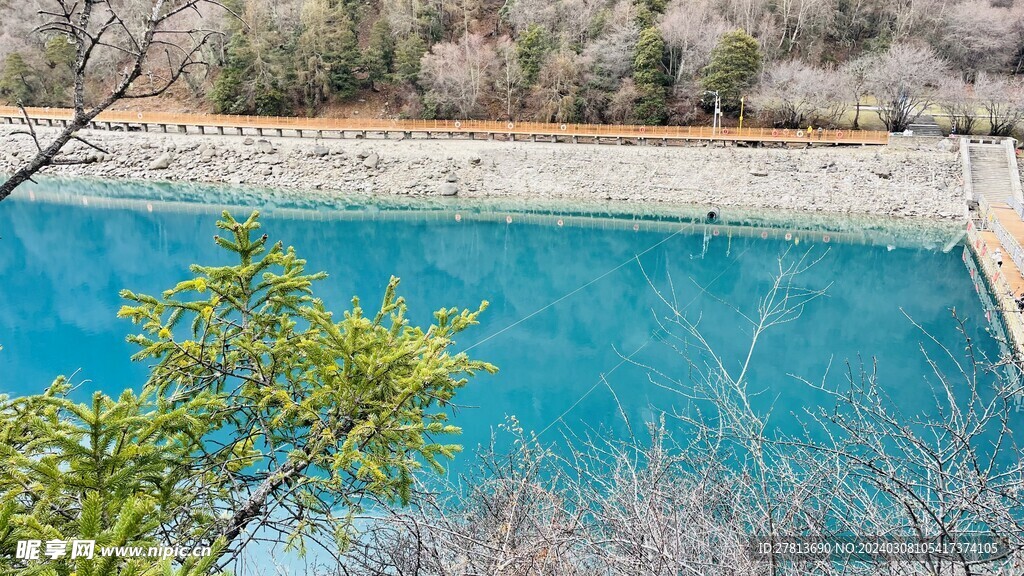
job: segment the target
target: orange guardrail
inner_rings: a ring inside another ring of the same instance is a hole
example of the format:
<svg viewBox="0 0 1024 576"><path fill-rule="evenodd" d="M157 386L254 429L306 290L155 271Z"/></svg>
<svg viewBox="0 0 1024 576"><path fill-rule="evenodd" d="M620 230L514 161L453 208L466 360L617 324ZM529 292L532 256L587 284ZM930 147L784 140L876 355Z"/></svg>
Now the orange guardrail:
<svg viewBox="0 0 1024 576"><path fill-rule="evenodd" d="M325 131L351 130L356 131L429 131L464 133L486 133L527 135L626 138L678 139L797 143L802 142L842 144L887 144L889 140L888 132L834 129L808 131L797 129L748 128L693 126L656 126L589 124L566 124L531 122L503 122L472 120L350 119L191 114L108 110L100 114L94 121L127 124L183 125L222 128L246 128ZM30 118L42 120L69 120L72 116L72 110L53 108L25 108ZM0 118L23 118L21 109L0 105Z"/></svg>

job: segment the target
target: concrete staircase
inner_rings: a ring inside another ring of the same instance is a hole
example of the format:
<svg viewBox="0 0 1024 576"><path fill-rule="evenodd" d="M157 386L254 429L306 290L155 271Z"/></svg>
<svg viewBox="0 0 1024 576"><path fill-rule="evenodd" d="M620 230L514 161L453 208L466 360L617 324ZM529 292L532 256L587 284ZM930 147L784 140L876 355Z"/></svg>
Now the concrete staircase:
<svg viewBox="0 0 1024 576"><path fill-rule="evenodd" d="M999 203L1006 203L1008 198L1012 196L1019 196L1020 184L1019 176L1015 162L1011 163L1006 146L1002 144L969 143L967 148L969 160L971 189L974 201L983 198L991 205Z"/></svg>
<svg viewBox="0 0 1024 576"><path fill-rule="evenodd" d="M935 120L933 116L927 115L922 115L913 123L908 126L914 136L933 137L938 137L940 138L945 136L941 129Z"/></svg>

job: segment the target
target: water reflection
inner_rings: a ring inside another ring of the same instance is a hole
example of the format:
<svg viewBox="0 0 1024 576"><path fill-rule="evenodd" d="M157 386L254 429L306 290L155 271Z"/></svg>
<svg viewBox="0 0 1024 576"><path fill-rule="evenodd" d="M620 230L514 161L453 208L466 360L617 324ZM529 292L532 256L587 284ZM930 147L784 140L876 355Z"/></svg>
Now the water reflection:
<svg viewBox="0 0 1024 576"><path fill-rule="evenodd" d="M502 368L498 376L479 378L461 394L457 423L464 427L467 448L487 441L492 427L514 413L527 429L544 430L560 420L571 427L588 426L626 433L609 385L634 423L679 405L680 396L651 383L645 369L621 358L638 350L632 360L684 378L687 365L658 335L659 321L668 311L649 284L674 296L696 317L707 340L732 368L744 361L750 330L739 311L750 314L767 288L781 254L810 252L822 260L803 281L808 289L829 286L827 297L811 303L798 321L781 326L762 341L753 359L752 387L765 390L782 427L787 415L819 400L789 374L819 379L830 363L876 357L883 382L901 405L923 410L929 369L917 347L924 337L900 311L904 311L949 346L960 347L949 309L967 317L972 338L990 355L997 349L984 330L984 314L957 252L830 243L795 245L780 239L723 235L711 238L695 227L666 238L672 232L592 228L471 220L306 220L270 215L263 219L266 233L296 247L312 269L331 273L317 290L331 308L342 309L356 293L368 308L378 301L390 275L399 275L415 322L429 323L433 309L443 306L475 307L484 298L492 302L480 326L463 336L460 346L469 346L505 329L472 351ZM170 211L53 204L19 199L0 204L0 393L36 393L57 375L76 371L91 383L82 390L103 389L112 393L142 383L146 367L128 362L132 350L123 340L131 324L115 318L120 288L156 294L188 276L188 264L227 262L212 240L217 210Z"/></svg>

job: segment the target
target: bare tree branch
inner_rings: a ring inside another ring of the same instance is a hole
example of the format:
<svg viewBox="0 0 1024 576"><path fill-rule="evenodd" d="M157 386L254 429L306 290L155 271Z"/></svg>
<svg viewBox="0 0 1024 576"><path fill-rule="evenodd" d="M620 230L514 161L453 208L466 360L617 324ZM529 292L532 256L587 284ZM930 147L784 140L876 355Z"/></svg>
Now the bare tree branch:
<svg viewBox="0 0 1024 576"><path fill-rule="evenodd" d="M176 16L190 10L202 15L200 8L208 4L211 8L225 9L217 0L184 0L170 3L166 0L150 0L148 13L140 31L133 30L123 12L124 8L103 0L83 0L79 3L70 4L64 0L50 0L54 6L42 8L38 13L48 20L36 28L37 33L55 32L68 36L76 45L76 54L73 68L73 118L47 145L40 142L24 109L29 135L36 141L37 153L18 168L9 179L0 184L0 200L5 199L20 185L48 166L70 163L75 161L56 159L59 152L70 140L78 140L98 150L102 150L78 137L77 133L88 126L99 114L121 99L153 97L164 93L184 74L193 67L207 65L201 58L202 51L219 33L213 30L194 30L184 34L176 22ZM104 96L95 101L88 98L86 89L94 80L90 65L97 50L112 52L124 68L120 77ZM167 77L159 80L157 86L137 91L131 90L145 68L154 64L156 46L172 46L182 54L177 58L171 58L171 50L165 48L160 55L166 59ZM190 41L190 45L181 45L184 35Z"/></svg>

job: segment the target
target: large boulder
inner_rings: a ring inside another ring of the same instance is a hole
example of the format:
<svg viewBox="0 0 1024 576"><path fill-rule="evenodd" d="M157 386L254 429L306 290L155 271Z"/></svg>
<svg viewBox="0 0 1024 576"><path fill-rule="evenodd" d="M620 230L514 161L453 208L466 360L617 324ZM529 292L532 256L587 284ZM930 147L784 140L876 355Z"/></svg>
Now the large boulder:
<svg viewBox="0 0 1024 576"><path fill-rule="evenodd" d="M377 167L379 160L379 156L375 153L370 153L363 161L363 165L367 168L373 169Z"/></svg>
<svg viewBox="0 0 1024 576"><path fill-rule="evenodd" d="M258 152L265 154L271 154L275 151L273 146L269 140L261 139L256 141L256 148Z"/></svg>
<svg viewBox="0 0 1024 576"><path fill-rule="evenodd" d="M439 193L443 196L456 196L458 193L458 186L453 183L446 183L441 185L439 189Z"/></svg>
<svg viewBox="0 0 1024 576"><path fill-rule="evenodd" d="M172 160L172 156L169 152L165 152L158 157L150 163L149 168L151 170L158 170L167 169L170 165Z"/></svg>

